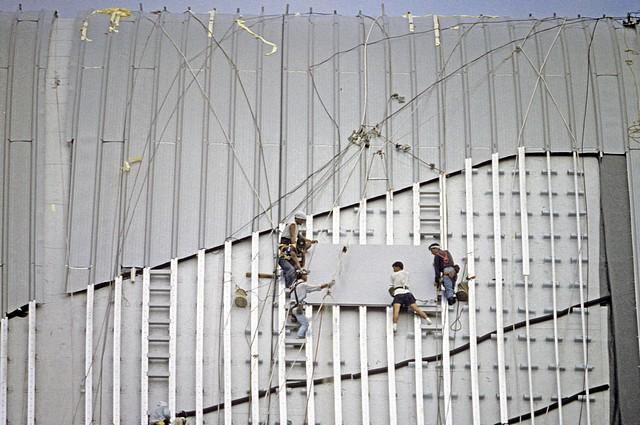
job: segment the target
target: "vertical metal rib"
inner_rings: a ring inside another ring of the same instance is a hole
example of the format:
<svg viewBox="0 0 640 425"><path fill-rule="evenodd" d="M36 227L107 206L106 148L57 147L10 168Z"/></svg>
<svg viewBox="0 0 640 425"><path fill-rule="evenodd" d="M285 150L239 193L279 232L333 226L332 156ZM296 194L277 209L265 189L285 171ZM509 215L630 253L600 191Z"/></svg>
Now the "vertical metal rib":
<svg viewBox="0 0 640 425"><path fill-rule="evenodd" d="M518 165L519 191L520 205L521 227L522 255L522 272L524 279L525 310L527 369L529 400L531 419L531 424L535 425L535 414L531 361L531 353L529 297L528 292L530 268L528 216L527 203L526 180L525 151L525 147L518 147Z"/></svg>
<svg viewBox="0 0 640 425"><path fill-rule="evenodd" d="M469 333L470 345L470 366L473 425L480 425L479 387L478 386L478 360L475 292L475 277L468 280ZM472 162L470 157L465 160L465 189L466 207L466 228L467 236L466 241L467 253L466 257L467 265L467 272L470 277L475 276L475 263L474 259L475 253L474 243L473 206L473 186L472 181L473 177Z"/></svg>
<svg viewBox="0 0 640 425"><path fill-rule="evenodd" d="M493 209L494 260L494 269L496 289L495 300L496 298L496 326L498 377L500 416L500 424L506 424L508 420L505 356L504 346L503 301L503 289L504 283L502 265L502 250L501 217L500 213L499 154L496 152L492 154L492 187Z"/></svg>
<svg viewBox="0 0 640 425"><path fill-rule="evenodd" d="M580 299L580 312L582 339L583 362L584 368L584 383L585 397L587 425L591 425L590 404L589 374L587 338L587 327L584 304L584 292L583 269L582 260L583 256L582 251L582 242L581 215L578 186L578 157L577 152L573 152L573 158L574 192L575 198L576 226L578 280Z"/></svg>
<svg viewBox="0 0 640 425"><path fill-rule="evenodd" d="M549 207L550 227L550 245L551 267L552 300L553 316L553 329L554 351L554 361L556 380L556 389L558 404L558 420L560 425L564 424L563 423L562 396L560 373L560 369L558 335L557 306L557 284L555 252L555 234L554 219L553 196L551 178L552 172L550 151L546 153L547 176L547 187Z"/></svg>

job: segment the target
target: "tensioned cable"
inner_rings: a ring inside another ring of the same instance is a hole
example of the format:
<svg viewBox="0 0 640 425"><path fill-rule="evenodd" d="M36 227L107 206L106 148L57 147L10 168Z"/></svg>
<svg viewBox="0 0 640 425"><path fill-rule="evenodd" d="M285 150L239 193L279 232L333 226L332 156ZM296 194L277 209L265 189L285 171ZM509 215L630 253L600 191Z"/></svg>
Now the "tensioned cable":
<svg viewBox="0 0 640 425"><path fill-rule="evenodd" d="M264 153L262 138L262 132L255 113L252 107L245 87L242 81L237 65L230 57L226 51L221 45L213 34L211 34L211 38L223 54L231 66L235 73L237 80L247 104L247 107L249 111L256 130L258 147L259 148L261 163L263 167L263 171L265 172L265 182L267 194L267 198L271 204L271 200L270 189L268 179L268 171ZM207 33L209 31L206 25L199 19L195 13L188 9L188 13L198 22ZM207 95L207 101L210 102Z"/></svg>
<svg viewBox="0 0 640 425"><path fill-rule="evenodd" d="M104 363L104 357L106 350L106 340L107 334L106 329L110 320L110 315L114 293L114 286L110 284L110 291L108 297L108 304L104 314L102 322L100 326L100 332L94 347L92 349L93 356L91 360L91 364L88 371L85 371L85 375L82 382L85 383L89 373L93 373L96 357L95 353L98 347L102 344L102 350L99 363L99 369L98 392L102 391L102 383ZM118 240L115 254L113 270L117 274L117 265L119 260L120 250L122 246L121 241L121 234L118 232ZM102 403L102 397L97 396L93 399L93 392L91 391L92 402L94 411L99 397L100 399L100 411L99 415L101 415ZM78 412L82 398L79 399L72 416L72 423ZM143 57L153 30L151 30L143 46ZM68 243L68 235L66 241L66 256L68 260L70 246ZM125 116L125 122L123 126L123 132L125 132L127 116ZM116 191L114 195L117 199L120 195L120 191ZM124 108L127 109L131 103L130 100ZM111 43L108 43L108 49L111 49ZM58 95L56 90L56 99L58 103ZM132 83L135 87L135 76ZM118 202L113 202L114 206ZM64 264L68 264L67 260ZM136 61L134 56L133 61Z"/></svg>
<svg viewBox="0 0 640 425"><path fill-rule="evenodd" d="M542 23L550 20L554 20L557 18L545 18L541 19L513 20L489 21L476 21L472 23L462 23L442 29L441 31L448 29L456 28L462 25L469 25L469 27L461 34L456 43L450 52L445 61L439 76L443 76L448 64L456 50L461 46L464 38L475 26L480 25L500 23L525 22L534 22L533 29L538 23ZM411 112L402 123L397 126L398 129L403 128L409 118L413 116L419 109L421 105L425 100L426 98L422 97L411 111ZM412 130L398 139L396 136L398 130L396 130L390 138L397 141L402 139L408 135L412 134ZM507 56L504 61L509 59L511 55Z"/></svg>
<svg viewBox="0 0 640 425"><path fill-rule="evenodd" d="M384 37L373 41L369 43L370 46L387 41L410 37L415 37L437 31L434 29L428 29L430 30L417 31L391 36ZM319 62L310 66L313 68L319 67L328 62L335 57L347 53L351 52L363 46L364 43L359 43L351 47L337 52L336 52ZM481 22L484 24L492 24L511 23L524 22L541 21L537 18L521 18L519 19L493 20ZM440 28L439 31L441 32L449 30L456 30L461 25L468 25L477 23L477 20L472 22L462 22L446 27ZM571 20L594 19L592 18L574 18Z"/></svg>
<svg viewBox="0 0 640 425"><path fill-rule="evenodd" d="M585 82L585 97L583 114L580 151L576 149L576 160L574 160L574 171L575 197L577 229L577 238L582 238L582 232L580 226L579 192L577 194L577 180L579 172L577 168L577 159L581 158L582 166L582 175L583 191L586 204L586 176L584 170L584 157L579 157L584 151L584 145L586 126L586 120L589 98L591 75L591 51L596 32L600 19L597 19L592 29L586 54L587 56L587 66ZM587 339L589 334L588 329L588 322L585 321L585 316L582 308L581 313L582 343L584 367L583 388L586 394L586 401L587 423L591 423L589 400L588 359ZM578 251L577 263L579 274L582 275L582 266L581 262L583 245L581 240L577 239ZM580 303L584 304L582 283L579 282ZM587 267L587 298L589 287L589 267ZM581 421L584 403L580 407L579 421ZM588 208L585 208L586 213L587 229L589 220Z"/></svg>
<svg viewBox="0 0 640 425"><path fill-rule="evenodd" d="M360 126L364 126L367 112L368 85L368 62L367 49L370 36L375 25L380 17L377 17L371 24L369 28L368 32L364 41L363 56L363 65L364 87L364 96L362 116L360 122Z"/></svg>
<svg viewBox="0 0 640 425"><path fill-rule="evenodd" d="M164 28L163 24L159 24L159 27L166 38L168 38L173 46L182 57L187 68L191 74L203 97L206 101L208 108L218 123L221 131L225 139L227 144L231 150L241 172L247 183L254 193L254 194L264 212L266 210L260 194L250 180L246 171L242 165L240 158L234 146L225 130L223 125L214 109L210 98L198 80L196 75L188 59L173 39ZM276 226L268 215L267 217L272 226Z"/></svg>
<svg viewBox="0 0 640 425"><path fill-rule="evenodd" d="M553 30L566 24L564 21L563 24L550 27L539 30L520 38L511 40L510 41L490 49L477 57L464 63L451 72L438 79L421 91L395 111L387 116L378 123L378 127L383 125L392 118L404 110L423 95L439 84L458 73L463 69L469 66L494 52L509 46L515 43L523 41L532 35L538 34ZM571 23L578 23L593 20L591 19L580 18L580 20Z"/></svg>
<svg viewBox="0 0 640 425"><path fill-rule="evenodd" d="M610 304L612 298L608 295L596 299L590 300L584 303L585 308ZM576 309L580 309L580 304L578 303L557 311L557 317L563 317L569 315ZM470 347L470 343L465 343L448 351L451 356L457 355L467 351ZM543 323L553 319L553 313L534 317L530 322L533 324ZM525 327L525 321L521 321L506 326L502 329L506 333ZM407 367L415 362L416 358L410 358L393 364L396 370L402 368ZM482 343L490 340L497 331L494 330L477 337L477 343ZM361 378L361 372L347 373L341 375L341 379L346 380L356 380ZM388 366L368 369L368 375L385 374L388 370ZM333 382L333 375L325 377L313 379L314 385L318 385ZM224 409L224 403L210 406L204 409L204 413L210 413ZM422 357L422 362L431 362L436 361L442 357L442 353ZM260 397L264 397L269 393L277 391L279 387L272 387L259 391ZM250 400L248 396L236 399L232 401L232 405L237 405L245 403ZM179 417L190 417L195 415L195 411L183 411L175 415ZM294 388L298 388L306 386L306 382L293 382L287 387Z"/></svg>
<svg viewBox="0 0 640 425"><path fill-rule="evenodd" d="M149 125L149 129L141 155L143 158L151 140L151 135L154 125L171 93L171 89L177 80L183 68L178 69L171 82L161 103ZM137 181L142 167L137 167L133 181L131 194L125 203L125 210L123 214L125 224L129 214L130 204L134 194ZM204 62L207 63L208 59L215 51L218 47L209 45L190 58L194 60L205 54ZM193 83L191 80L186 87L183 93L179 95L169 117L170 119L175 114L178 108L179 101L184 97L186 93ZM223 35L220 42L226 40L228 36L232 35L239 30L237 29L232 30L233 26L230 26ZM156 25L154 24L145 42L141 59L144 57L148 41L156 28ZM161 138L168 127L169 118L161 132ZM145 179L141 185L141 193L147 180ZM137 79L137 73L133 83L134 89ZM130 107L131 101L127 102L127 108ZM133 209L135 211L137 205L137 201ZM126 234L128 230L122 240L126 240ZM155 156L155 151L151 161Z"/></svg>

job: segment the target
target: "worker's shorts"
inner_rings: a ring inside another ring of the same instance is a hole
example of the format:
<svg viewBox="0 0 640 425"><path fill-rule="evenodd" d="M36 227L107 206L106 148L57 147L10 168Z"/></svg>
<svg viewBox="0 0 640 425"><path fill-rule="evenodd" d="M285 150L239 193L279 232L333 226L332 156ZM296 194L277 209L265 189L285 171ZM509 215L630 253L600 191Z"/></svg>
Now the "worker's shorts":
<svg viewBox="0 0 640 425"><path fill-rule="evenodd" d="M394 304L399 304L403 306L408 307L411 305L416 303L416 300L414 296L410 293L404 293L406 294L401 294L394 296L393 303Z"/></svg>

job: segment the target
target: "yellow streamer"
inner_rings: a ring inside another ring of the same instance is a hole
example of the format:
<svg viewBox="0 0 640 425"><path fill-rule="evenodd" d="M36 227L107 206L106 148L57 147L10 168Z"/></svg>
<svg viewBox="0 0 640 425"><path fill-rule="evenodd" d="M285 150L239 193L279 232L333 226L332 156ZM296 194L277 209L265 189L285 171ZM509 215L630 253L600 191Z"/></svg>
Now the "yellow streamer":
<svg viewBox="0 0 640 425"><path fill-rule="evenodd" d="M107 8L105 9L98 9L93 11L89 16L96 14L102 14L110 16L109 32L118 32L119 23L122 18L126 18L131 16L131 11L126 8ZM81 41L93 41L87 37L88 17L83 21L80 31L81 35Z"/></svg>
<svg viewBox="0 0 640 425"><path fill-rule="evenodd" d="M245 21L241 19L236 19L235 21L238 26L243 29L250 34L255 38L261 41L265 44L269 45L273 48L270 52L265 54L267 56L272 55L277 52L277 48L276 44L273 43L266 40L261 36L257 34L248 27L245 25Z"/></svg>
<svg viewBox="0 0 640 425"><path fill-rule="evenodd" d="M96 10L91 14L102 14L110 16L110 21L109 32L118 32L118 28L121 18L131 17L131 11L126 8L107 8L105 9L100 9Z"/></svg>
<svg viewBox="0 0 640 425"><path fill-rule="evenodd" d="M131 165L142 162L143 157L132 157L134 158L129 158L129 160L125 160L123 165L121 168L123 172L128 173L131 169Z"/></svg>

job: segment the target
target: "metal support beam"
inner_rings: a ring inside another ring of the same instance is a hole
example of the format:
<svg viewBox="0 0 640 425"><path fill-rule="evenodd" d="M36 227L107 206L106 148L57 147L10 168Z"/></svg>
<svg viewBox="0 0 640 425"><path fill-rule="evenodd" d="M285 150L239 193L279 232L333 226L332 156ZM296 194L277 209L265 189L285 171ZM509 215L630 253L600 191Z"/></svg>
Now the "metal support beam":
<svg viewBox="0 0 640 425"><path fill-rule="evenodd" d="M335 244L339 244L340 242L340 208L338 207L334 207L332 211L332 243Z"/></svg>
<svg viewBox="0 0 640 425"><path fill-rule="evenodd" d="M420 217L421 210L420 207L420 187L419 183L414 183L412 189L413 220L413 244L417 246L420 245L421 240Z"/></svg>
<svg viewBox="0 0 640 425"><path fill-rule="evenodd" d="M362 420L362 425L369 425L370 421L369 410L369 397L368 374L367 334L367 306L359 306L359 342L360 348L361 394Z"/></svg>
<svg viewBox="0 0 640 425"><path fill-rule="evenodd" d="M416 425L425 425L424 410L424 402L423 398L424 394L423 385L422 340L422 321L420 317L414 314L414 347L415 369L415 381L416 403L416 419L417 417Z"/></svg>
<svg viewBox="0 0 640 425"><path fill-rule="evenodd" d="M334 393L334 424L343 424L342 415L342 397L341 374L341 362L340 339L340 305L332 305L332 315L333 323L332 327L333 349L333 361Z"/></svg>
<svg viewBox="0 0 640 425"><path fill-rule="evenodd" d="M8 361L8 331L9 319L6 317L0 320L0 425L7 425L7 395Z"/></svg>
<svg viewBox="0 0 640 425"><path fill-rule="evenodd" d="M122 311L122 276L118 276L115 281L114 286L114 317L113 340L113 386L112 390L113 404L112 408L113 424L120 425L120 415L121 399L120 395L121 387L121 333L122 329L121 325Z"/></svg>
<svg viewBox="0 0 640 425"><path fill-rule="evenodd" d="M472 398L472 416L474 425L480 425L479 391L478 384L478 367L477 334L475 289L475 278L468 280L469 295L468 293L469 319L470 359L471 392ZM474 243L473 202L473 179L472 158L465 158L465 196L466 204L467 260L467 270L468 276L475 276L475 263L474 259L475 253Z"/></svg>
<svg viewBox="0 0 640 425"><path fill-rule="evenodd" d="M91 425L93 422L93 381L92 377L93 373L93 338L94 304L94 285L90 284L87 288L86 297L86 312L85 335L85 378L84 382L85 386L85 425ZM31 324L31 312L30 310L29 321Z"/></svg>
<svg viewBox="0 0 640 425"><path fill-rule="evenodd" d="M204 353L204 321L205 299L204 295L205 277L205 249L200 249L197 253L197 269L196 292L197 297L196 302L196 336L195 359L195 425L203 425L203 398L204 394L203 383ZM172 277L174 271L172 266ZM172 417L175 412L172 411Z"/></svg>
<svg viewBox="0 0 640 425"><path fill-rule="evenodd" d="M578 189L578 159L577 152L573 152L573 157L575 206L576 216L576 230L578 279L580 302L580 313L582 337L582 348L583 354L584 376L585 400L587 425L591 424L589 394L589 378L588 355L586 321L584 303L583 272L582 234L580 213L581 215L580 204L580 193Z"/></svg>
<svg viewBox="0 0 640 425"><path fill-rule="evenodd" d="M417 425L424 425L424 417L423 382L422 345L422 321L416 314L414 317L414 337L415 376L416 410ZM413 223L414 233L413 244L418 247L421 241L420 234L420 202L419 184L414 182L413 189Z"/></svg>
<svg viewBox="0 0 640 425"><path fill-rule="evenodd" d="M396 389L395 360L394 335L393 326L393 307L386 307L386 326L387 358L388 389L389 403L389 418L388 425L397 425L397 412ZM418 335L416 335L416 339L418 339Z"/></svg>
<svg viewBox="0 0 640 425"><path fill-rule="evenodd" d="M279 387L278 391L279 403L279 418L281 424L287 424L287 402L286 379L286 362L285 358L286 352L286 347L285 343L286 335L286 313L285 309L286 299L286 289L284 280L281 278L278 288L278 334L278 379Z"/></svg>
<svg viewBox="0 0 640 425"><path fill-rule="evenodd" d="M367 201L365 197L360 201L359 210L359 244L366 245L367 241Z"/></svg>
<svg viewBox="0 0 640 425"><path fill-rule="evenodd" d="M441 300L442 354L443 391L444 401L444 411L445 425L453 425L451 398L451 385L450 350L449 331L450 327L449 320L449 313L447 299L442 295ZM446 175L441 174L439 179L440 201L440 229L441 239L440 243L443 248L447 250L447 233L448 229L447 214Z"/></svg>
<svg viewBox="0 0 640 425"><path fill-rule="evenodd" d="M281 278L276 286L278 290L277 304L278 322L278 378L279 387L278 389L279 407L279 419L281 424L288 424L287 409L286 373L286 347L285 343L286 337L286 312L285 308L286 302L286 287L284 278ZM280 223L279 228L278 240L279 240L285 225ZM280 267L278 267L278 277L282 274Z"/></svg>
<svg viewBox="0 0 640 425"><path fill-rule="evenodd" d="M250 315L251 337L250 347L251 363L250 369L251 389L251 420L252 424L259 424L259 335L258 331L259 321L259 311L260 307L258 294L259 284L258 276L259 272L259 232L252 233L251 258L251 272Z"/></svg>
<svg viewBox="0 0 640 425"><path fill-rule="evenodd" d="M314 369L313 335L313 325L312 321L313 315L313 308L310 304L305 307L305 316L309 322L309 326L306 334L305 353L306 363L305 361L306 371L306 389L307 393L306 412L307 425L315 425L315 400L314 393L315 389L313 381Z"/></svg>
<svg viewBox="0 0 640 425"><path fill-rule="evenodd" d="M386 245L394 245L394 201L393 191L387 191L386 196Z"/></svg>
<svg viewBox="0 0 640 425"><path fill-rule="evenodd" d="M313 240L314 239L313 235L314 227L314 219L313 215L307 215L305 227L306 228L305 232L306 238Z"/></svg>
<svg viewBox="0 0 640 425"><path fill-rule="evenodd" d="M169 408L171 412L172 420L174 420L177 408L176 396L177 384L177 371L176 367L177 353L177 329L178 289L178 258L173 258L170 264L170 295L169 326L169 355L168 368L169 372L168 385L168 396Z"/></svg>
<svg viewBox="0 0 640 425"><path fill-rule="evenodd" d="M530 338L530 317L528 291L528 283L530 272L529 238L528 219L527 201L526 178L525 147L518 147L518 160L519 174L518 172L521 225L522 257L522 270L524 281L525 309L525 325L527 361L527 368L529 400L531 419L531 425L535 425L535 414L533 384L532 378Z"/></svg>
<svg viewBox="0 0 640 425"><path fill-rule="evenodd" d="M230 324L232 293L232 242L226 239L224 247L223 306L223 352L224 386L224 413L225 425L232 425L231 363L231 328Z"/></svg>
<svg viewBox="0 0 640 425"><path fill-rule="evenodd" d="M150 270L147 266L143 271L142 302L141 337L141 372L140 395L140 421L141 425L148 425L148 360L149 344L148 340L149 332L149 309L150 287Z"/></svg>
<svg viewBox="0 0 640 425"><path fill-rule="evenodd" d="M553 326L554 350L554 362L556 378L556 388L558 407L558 424L563 425L562 395L560 373L559 349L557 311L557 280L555 254L555 235L554 218L553 195L551 179L552 173L550 152L547 152L546 158L547 172L547 187L549 207L550 237L551 274L552 290Z"/></svg>
<svg viewBox="0 0 640 425"><path fill-rule="evenodd" d="M27 387L27 425L35 425L36 420L35 415L35 392L36 356L36 341L37 323L36 300L29 301L29 309L28 326L29 330L28 335L28 364ZM93 288L92 284L90 287Z"/></svg>
<svg viewBox="0 0 640 425"><path fill-rule="evenodd" d="M503 288L502 251L500 203L499 162L499 154L495 152L492 156L492 187L493 209L494 254L495 261L494 263L495 285L496 291L495 295L496 303L496 325L498 377L500 415L500 424L508 424L508 412L507 401L506 378L505 355L504 349L503 298Z"/></svg>

